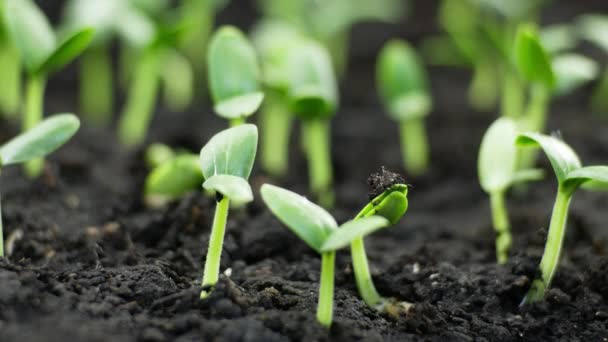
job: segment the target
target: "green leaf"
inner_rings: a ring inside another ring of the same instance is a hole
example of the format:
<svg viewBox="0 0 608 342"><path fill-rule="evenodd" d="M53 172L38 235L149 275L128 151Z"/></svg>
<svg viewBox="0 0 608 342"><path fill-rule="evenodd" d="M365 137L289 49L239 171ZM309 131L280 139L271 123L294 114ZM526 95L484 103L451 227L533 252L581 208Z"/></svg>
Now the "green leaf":
<svg viewBox="0 0 608 342"><path fill-rule="evenodd" d="M62 68L78 56L88 47L94 36L94 30L91 28L85 28L74 33L58 45L54 50L41 64L37 71L42 73L47 74Z"/></svg>
<svg viewBox="0 0 608 342"><path fill-rule="evenodd" d="M176 157L175 153L172 148L164 144L160 143L152 143L146 150L145 154L145 158L146 164L148 168L153 169L158 167L170 161ZM197 166L200 170L200 166L198 164L198 155L197 157Z"/></svg>
<svg viewBox="0 0 608 342"><path fill-rule="evenodd" d="M569 173L582 167L581 163L578 157L571 147L559 139L554 137L537 133L525 133L519 135L517 139L517 144L522 147L531 146L540 146L548 157L560 185L567 179Z"/></svg>
<svg viewBox="0 0 608 342"><path fill-rule="evenodd" d="M289 56L289 81L288 96L292 112L302 118L328 118L334 115L337 108L338 100L338 93L336 80L330 56L326 49L318 43L312 41L308 41L297 45L291 49Z"/></svg>
<svg viewBox="0 0 608 342"><path fill-rule="evenodd" d="M368 217L352 220L345 223L336 230L332 232L322 245L321 250L323 252L335 251L347 246L355 239L363 237L372 233L382 228L387 227L390 223L386 218L379 216L372 216Z"/></svg>
<svg viewBox="0 0 608 342"><path fill-rule="evenodd" d="M377 215L385 218L393 225L399 222L399 221L408 209L407 186L405 191L390 191L390 193L374 206L375 211L375 215Z"/></svg>
<svg viewBox="0 0 608 342"><path fill-rule="evenodd" d="M325 210L319 206L311 202L304 197L285 189L269 184L264 184L261 188L261 194L263 200L275 216L313 249L319 253L322 253L322 246L329 235L337 228L337 224L333 217Z"/></svg>
<svg viewBox="0 0 608 342"><path fill-rule="evenodd" d="M478 159L478 176L482 189L488 193L506 190L513 182L517 165L517 159L518 151L515 142L518 134L517 125L511 118L501 118L492 123L485 133L481 143Z"/></svg>
<svg viewBox="0 0 608 342"><path fill-rule="evenodd" d="M0 159L2 165L7 165L21 163L35 158L42 157L52 152L61 146L75 134L80 125L78 118L72 114L58 114L44 120L29 130L17 136L0 147Z"/></svg>
<svg viewBox="0 0 608 342"><path fill-rule="evenodd" d="M380 53L376 68L377 83L380 95L388 108L392 117L397 120L402 120L406 118L422 116L428 114L431 108L431 103L428 91L427 78L426 72L422 63L414 50L407 42L400 40L392 40L386 44Z"/></svg>
<svg viewBox="0 0 608 342"><path fill-rule="evenodd" d="M214 111L220 116L227 119L232 119L249 116L255 112L260 106L264 98L264 94L261 92L256 92L230 98L224 101L218 102L214 107Z"/></svg>
<svg viewBox="0 0 608 342"><path fill-rule="evenodd" d="M540 33L540 39L543 47L552 54L557 53L574 48L578 42L575 28L569 24L557 24L549 26L543 28Z"/></svg>
<svg viewBox="0 0 608 342"><path fill-rule="evenodd" d="M521 25L518 29L515 42L515 57L516 65L523 77L530 82L538 82L549 88L553 87L555 83L555 76L553 72L549 55L541 44L539 36L535 28L530 25Z"/></svg>
<svg viewBox="0 0 608 342"><path fill-rule="evenodd" d="M253 200L253 192L247 180L238 176L219 174L221 175L216 175L209 178L203 183L203 187L207 190L211 190L221 194L226 197L227 197L233 202L237 204L242 204L250 202Z"/></svg>
<svg viewBox="0 0 608 342"><path fill-rule="evenodd" d="M565 182L565 186L571 188L575 188L579 186L588 182L590 183L587 189L598 190L606 190L608 186L608 166L586 166L570 172L567 176Z"/></svg>
<svg viewBox="0 0 608 342"><path fill-rule="evenodd" d="M93 44L104 44L108 43L115 31L115 26L118 22L117 13L122 13L126 1L122 0L106 0L102 1L80 0L71 0L66 3L64 14L64 22L62 26L62 31L67 32L71 32L83 27L92 27L95 31L95 35Z"/></svg>
<svg viewBox="0 0 608 342"><path fill-rule="evenodd" d="M42 11L30 0L6 0L5 20L12 38L16 45L20 51L26 70L31 73L35 72L40 66L56 48L56 37L50 24Z"/></svg>
<svg viewBox="0 0 608 342"><path fill-rule="evenodd" d="M126 7L123 13L118 13L120 19L116 23L117 27L116 28L118 34L128 45L137 48L142 48L152 43L156 37L157 33L157 30L153 21L144 14L132 9L129 5Z"/></svg>
<svg viewBox="0 0 608 342"><path fill-rule="evenodd" d="M552 67L555 73L557 82L556 87L554 91L559 95L563 95L569 93L579 87L597 78L600 71L598 64L593 60L582 55L570 53L571 54L565 54L555 57L552 62Z"/></svg>
<svg viewBox="0 0 608 342"><path fill-rule="evenodd" d="M579 32L582 37L587 40L593 43L604 50L604 51L608 52L608 15L600 14L589 14L583 16L578 20Z"/></svg>
<svg viewBox="0 0 608 342"><path fill-rule="evenodd" d="M544 170L540 169L528 169L526 170L518 170L515 172L511 181L511 184L528 183L526 182L537 181L544 179L545 174Z"/></svg>
<svg viewBox="0 0 608 342"><path fill-rule="evenodd" d="M204 177L208 179L215 175L229 175L236 176L248 179L252 169L256 154L258 139L258 131L256 126L252 124L244 124L221 131L213 136L200 152L201 164Z"/></svg>
<svg viewBox="0 0 608 342"><path fill-rule="evenodd" d="M199 163L199 156L195 154L184 154L176 157L160 165L152 170L146 179L145 188L145 196L160 196L170 200L178 198L191 191L199 189L204 180Z"/></svg>
<svg viewBox="0 0 608 342"><path fill-rule="evenodd" d="M208 71L211 94L216 108L238 110L243 112L238 116L247 116L256 111L262 101L252 101L233 100L239 105L221 105L222 103L251 94L259 94L260 90L259 80L260 72L255 51L250 43L240 30L231 26L223 26L212 37L208 53ZM222 116L233 117L233 112L217 113Z"/></svg>

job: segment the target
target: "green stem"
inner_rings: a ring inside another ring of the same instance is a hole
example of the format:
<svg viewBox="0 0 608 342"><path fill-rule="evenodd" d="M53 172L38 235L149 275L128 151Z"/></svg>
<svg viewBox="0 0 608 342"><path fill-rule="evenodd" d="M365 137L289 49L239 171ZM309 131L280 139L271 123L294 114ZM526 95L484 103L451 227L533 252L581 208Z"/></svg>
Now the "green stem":
<svg viewBox="0 0 608 342"><path fill-rule="evenodd" d="M46 82L46 78L44 75L36 74L30 74L26 81L25 105L24 110L23 125L22 129L24 132L36 126L41 120L43 116L43 108L44 94ZM29 161L24 164L24 169L29 178L35 178L41 173L43 165L43 158L37 158Z"/></svg>
<svg viewBox="0 0 608 342"><path fill-rule="evenodd" d="M524 304L540 301L544 297L546 289L549 288L559 262L564 238L566 230L566 226L570 201L573 191L564 189L560 186L558 190L553 210L548 234L543 255L539 267L543 278L534 280L530 289L522 302Z"/></svg>
<svg viewBox="0 0 608 342"><path fill-rule="evenodd" d="M141 143L145 138L154 108L158 91L159 83L159 76L158 72L159 62L159 51L155 48L150 48L143 52L142 58L137 65L130 86L126 106L120 120L119 127L119 135L121 140L124 144L131 145Z"/></svg>
<svg viewBox="0 0 608 342"><path fill-rule="evenodd" d="M496 73L494 62L483 61L476 64L474 71L473 78L469 87L468 94L470 102L475 109L484 111L489 110L496 104L498 88L497 90Z"/></svg>
<svg viewBox="0 0 608 342"><path fill-rule="evenodd" d="M107 124L111 119L113 107L113 86L112 65L106 46L102 46L87 50L81 57L80 70L80 103L83 114L91 121L97 124Z"/></svg>
<svg viewBox="0 0 608 342"><path fill-rule="evenodd" d="M358 291L362 298L369 307L376 308L383 302L383 299L376 289L369 269L367 256L365 250L364 242L363 238L357 238L352 241L350 247L354 273Z"/></svg>
<svg viewBox="0 0 608 342"><path fill-rule="evenodd" d="M501 115L504 117L517 118L523 116L524 90L522 84L516 72L507 66L503 74L503 82L501 104Z"/></svg>
<svg viewBox="0 0 608 342"><path fill-rule="evenodd" d="M312 193L319 198L319 202L326 207L331 207L333 204L333 193L331 188L332 180L332 169L330 151L330 121L315 119L303 121L303 136L306 143L305 150L309 165L309 179Z"/></svg>
<svg viewBox="0 0 608 342"><path fill-rule="evenodd" d="M2 32L2 28L0 28L0 90L0 112L9 117L14 117L19 109L21 98L21 65L19 51L11 41L6 32Z"/></svg>
<svg viewBox="0 0 608 342"><path fill-rule="evenodd" d="M285 98L277 92L270 90L266 95L263 108L261 112L261 129L262 133L261 138L262 166L267 173L274 177L284 177L288 169L289 145L292 119L287 107Z"/></svg>
<svg viewBox="0 0 608 342"><path fill-rule="evenodd" d="M234 118L229 120L229 126L232 127L238 126L243 124L247 122L246 121L245 117L237 117L239 118Z"/></svg>
<svg viewBox="0 0 608 342"><path fill-rule="evenodd" d="M330 327L333 319L333 307L334 285L335 254L334 251L330 252L322 253L322 260L320 282L319 294L317 312L317 321L326 327Z"/></svg>
<svg viewBox="0 0 608 342"><path fill-rule="evenodd" d="M200 294L201 299L205 299L211 293L219 278L220 263L224 237L229 208L229 200L227 197L223 197L216 205L216 209L211 232L202 281L202 285L203 289ZM211 290L207 288L211 286Z"/></svg>
<svg viewBox="0 0 608 342"><path fill-rule="evenodd" d="M420 117L401 121L400 126L401 148L406 169L414 176L418 176L422 174L427 170L429 162L429 151L427 133L425 127L424 118Z"/></svg>
<svg viewBox="0 0 608 342"><path fill-rule="evenodd" d="M512 243L512 239L510 231L510 225L504 197L504 192L500 191L498 192L490 193L491 211L492 211L493 225L496 232L496 255L498 263L502 264L506 263Z"/></svg>

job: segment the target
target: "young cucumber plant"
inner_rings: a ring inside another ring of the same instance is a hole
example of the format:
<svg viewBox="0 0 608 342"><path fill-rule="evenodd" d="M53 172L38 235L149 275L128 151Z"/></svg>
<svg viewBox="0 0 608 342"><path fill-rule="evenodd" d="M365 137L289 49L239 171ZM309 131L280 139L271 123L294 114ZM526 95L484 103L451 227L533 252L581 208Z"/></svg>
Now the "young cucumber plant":
<svg viewBox="0 0 608 342"><path fill-rule="evenodd" d="M292 113L302 121L302 132L303 148L307 156L311 191L321 204L326 207L332 206L334 201L334 195L331 188L333 176L330 144L331 140L330 120L335 114L338 104L338 93L336 81L329 54L324 47L314 41L305 41L290 49L288 67L289 79L288 96Z"/></svg>
<svg viewBox="0 0 608 342"><path fill-rule="evenodd" d="M236 204L244 204L253 200L252 190L247 180L252 170L256 154L258 138L257 126L250 124L243 124L225 130L215 135L201 150L200 157L202 172L205 179L203 186L207 191L215 191L217 203L202 280L202 286L201 299L208 297L218 280L222 248L230 200Z"/></svg>
<svg viewBox="0 0 608 342"><path fill-rule="evenodd" d="M82 53L93 38L93 28L80 28L60 40L55 33L41 10L30 0L5 0L4 20L7 24L8 30L19 51L27 76L25 92L23 120L23 131L27 131L36 125L43 117L43 104L46 81L49 74L60 69ZM26 172L31 177L36 177L41 172L43 163L42 159L32 159L26 163Z"/></svg>
<svg viewBox="0 0 608 342"><path fill-rule="evenodd" d="M415 51L406 41L394 40L387 43L379 55L376 72L378 87L380 95L391 118L399 122L401 141L401 148L406 169L413 175L421 175L427 170L429 162L429 155L428 140L424 120L431 110L431 99L428 88L427 76L424 68Z"/></svg>
<svg viewBox="0 0 608 342"><path fill-rule="evenodd" d="M144 196L147 204L154 206L161 206L166 203L181 197L187 193L196 190L204 180L200 165L199 156L191 153L182 153L169 158L157 164L151 171L146 179L144 189Z"/></svg>
<svg viewBox="0 0 608 342"><path fill-rule="evenodd" d="M22 163L45 156L60 147L74 135L78 129L80 124L78 118L71 114L58 114L43 120L27 131L19 135L1 146L0 147L0 169L5 166L9 165ZM1 211L0 213L0 257L4 256L4 244L2 228Z"/></svg>
<svg viewBox="0 0 608 342"><path fill-rule="evenodd" d="M208 71L209 83L215 111L220 117L230 120L231 127L241 124L260 107L264 97L263 93L260 89L260 71L255 51L253 47L241 31L231 26L223 26L212 37L208 53Z"/></svg>
<svg viewBox="0 0 608 342"><path fill-rule="evenodd" d="M265 183L261 188L261 194L264 201L274 215L310 247L321 255L321 270L317 314L317 321L327 327L331 326L333 318L333 304L335 257L336 251L349 245L354 239L361 238L377 230L389 225L389 221L385 218L380 216L372 216L350 221L345 223L339 227L333 217L322 208L293 192Z"/></svg>
<svg viewBox="0 0 608 342"><path fill-rule="evenodd" d="M517 144L522 147L538 146L545 152L555 173L558 184L557 195L553 209L545 249L540 264L540 277L534 280L528 292L523 300L522 305L539 301L544 297L546 291L550 286L559 262L561 251L566 230L568 212L571 199L575 191L580 187L592 189L605 189L608 184L608 166L591 166L583 167L578 157L571 147L557 138L536 133L526 133L518 135Z"/></svg>
<svg viewBox="0 0 608 342"><path fill-rule="evenodd" d="M542 170L517 170L517 164L519 151L515 144L518 134L517 124L512 118L500 118L491 125L486 132L481 143L478 160L478 175L481 186L490 197L490 203L493 224L496 234L496 256L499 264L506 263L512 242L510 230L510 222L505 202L505 195L509 188L516 183L526 182L540 179L544 176Z"/></svg>
<svg viewBox="0 0 608 342"><path fill-rule="evenodd" d="M9 33L5 21L5 0L0 0L0 89L3 89L0 93L0 114L11 117L15 115L19 109L21 102L21 62L18 50L15 43Z"/></svg>
<svg viewBox="0 0 608 342"><path fill-rule="evenodd" d="M390 172L382 168L382 172L372 175L368 181L372 190L370 194L371 201L357 214L354 220L357 220L375 215L383 217L392 225L396 224L406 212L408 207L408 200L407 198L408 188L401 176ZM364 240L362 236L352 240L350 244L353 269L358 290L361 297L369 307L382 312L394 313L403 311L402 308L407 310L411 307L410 303L392 301L382 297L376 289L370 271L367 256L365 251Z"/></svg>

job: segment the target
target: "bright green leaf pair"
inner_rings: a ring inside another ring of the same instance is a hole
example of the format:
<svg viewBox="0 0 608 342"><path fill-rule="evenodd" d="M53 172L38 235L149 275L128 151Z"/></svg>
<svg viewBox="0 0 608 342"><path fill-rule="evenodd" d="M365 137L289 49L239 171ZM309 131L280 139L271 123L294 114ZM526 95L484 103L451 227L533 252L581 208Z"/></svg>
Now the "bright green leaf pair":
<svg viewBox="0 0 608 342"><path fill-rule="evenodd" d="M178 198L189 192L200 188L201 183L204 181L200 166L200 160L198 154L180 154L164 162L152 170L146 179L144 192L146 197L155 203L161 203Z"/></svg>

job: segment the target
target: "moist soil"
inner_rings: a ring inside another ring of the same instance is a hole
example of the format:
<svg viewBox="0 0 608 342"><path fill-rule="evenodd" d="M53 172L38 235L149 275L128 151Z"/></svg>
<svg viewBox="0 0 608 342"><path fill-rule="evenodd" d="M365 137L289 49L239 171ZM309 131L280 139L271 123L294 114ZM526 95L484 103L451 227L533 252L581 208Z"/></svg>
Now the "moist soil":
<svg viewBox="0 0 608 342"><path fill-rule="evenodd" d="M84 126L72 141L48 159L42 178L27 181L18 167L4 169L0 182L3 199L3 215L8 257L0 260L0 341L326 341L420 341L605 341L608 337L608 232L605 228L608 194L578 192L573 200L560 268L544 301L521 309L519 304L536 273L544 245L556 184L546 158L541 158L541 165L547 169L547 179L509 197L514 243L508 264L496 265L488 198L479 188L476 173L476 157L481 136L496 114L474 112L466 103L467 71L435 67L430 70L435 107L428 121L433 165L426 175L415 179L404 173L409 189L410 208L400 223L365 239L377 289L385 296L415 303L411 313L397 317L382 315L367 307L357 295L348 251L340 252L337 258L334 325L328 331L315 321L320 258L284 227L265 208L258 195L251 205L230 212L222 259L222 278L209 299L199 300L200 281L215 204L214 199L194 191L164 208L147 208L140 195L147 171L143 158L143 148L128 149L120 145L111 129ZM333 123L333 151L337 204L332 212L340 223L353 217L368 201L367 177L383 167L402 173L397 126L385 116L373 90L373 54L386 38L397 33L414 40L428 33L433 12L425 8L400 31L379 24L356 29L368 40L352 42L354 60L343 83L341 108ZM566 99L558 99L552 107L549 129L558 131L577 150L585 163L605 163L608 159L608 124L587 110L588 87ZM148 139L196 151L226 123L214 117L208 105L198 105L195 110L178 114L158 109ZM250 180L255 190L266 181L306 194L306 163L293 136L289 176L275 181L256 168ZM74 108L74 78L69 77L52 82L47 97L48 112ZM576 5L562 2L551 18L566 17ZM17 129L6 121L0 127L1 142L7 140Z"/></svg>

